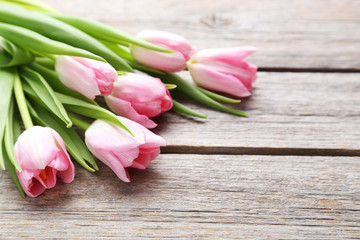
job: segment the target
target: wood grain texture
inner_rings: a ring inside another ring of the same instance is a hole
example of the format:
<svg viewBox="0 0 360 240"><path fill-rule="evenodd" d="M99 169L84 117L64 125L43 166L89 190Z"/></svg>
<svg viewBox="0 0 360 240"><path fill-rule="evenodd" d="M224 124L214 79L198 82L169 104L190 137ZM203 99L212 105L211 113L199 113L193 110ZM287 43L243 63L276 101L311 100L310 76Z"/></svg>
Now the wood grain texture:
<svg viewBox="0 0 360 240"><path fill-rule="evenodd" d="M305 149L353 149L359 156L360 142L360 74L352 73L260 73L258 81L254 85L253 95L236 106L250 114L249 118L243 118L206 109L189 104L208 116L208 120L195 120L191 118L182 117L174 113L166 113L157 120L158 126L154 131L166 138L171 153L184 146L188 149L195 148L201 152L208 148L227 147L230 153L247 153L243 148L259 148L258 154L263 154L266 149L276 148L282 151L287 148L300 152ZM184 77L189 77L185 72Z"/></svg>
<svg viewBox="0 0 360 240"><path fill-rule="evenodd" d="M285 68L298 69L313 69L360 70L360 16L359 12L360 2L356 0L298 0L294 1L282 0L266 0L258 1L244 0L240 1L234 0L202 0L198 1L186 0L151 0L145 1L101 0L93 1L85 0L44 0L64 13L75 14L95 19L135 34L144 29L156 29L174 32L184 36L198 49L213 47L226 47L244 45L253 45L260 49L258 53L248 59L262 68L279 69Z"/></svg>
<svg viewBox="0 0 360 240"><path fill-rule="evenodd" d="M135 170L130 172L133 183L127 184L121 182L105 165L100 165L100 172L93 174L77 167L76 181L71 184L59 184L38 198L21 199L8 176L4 172L0 172L0 238L29 238L33 236L61 239L77 238L134 239L171 239L175 238L190 239L360 239L360 157L247 156L189 155L164 154L152 163L147 171Z"/></svg>
<svg viewBox="0 0 360 240"><path fill-rule="evenodd" d="M360 73L335 73L337 72L360 72L360 1L352 0L264 0L260 1L212 0L191 1L187 0L149 0L145 1L105 0L43 0L63 12L93 18L132 33L151 28L174 32L187 37L196 48L227 47L242 45L254 45L260 50L248 59L265 71L306 71L302 72L260 72L252 96L236 106L252 115L247 119L199 107L188 100L186 104L209 116L209 120L199 120L169 112L156 119L159 125L154 131L167 139L168 146L162 151L175 154L162 154L145 171L130 169L132 184L122 183L112 171L100 163L100 171L94 174L76 166L76 180L70 184L59 184L37 198L21 199L7 172L0 172L0 239L166 239L360 239ZM275 155L329 155L325 156L279 156ZM314 71L328 71L334 73L314 73Z"/></svg>

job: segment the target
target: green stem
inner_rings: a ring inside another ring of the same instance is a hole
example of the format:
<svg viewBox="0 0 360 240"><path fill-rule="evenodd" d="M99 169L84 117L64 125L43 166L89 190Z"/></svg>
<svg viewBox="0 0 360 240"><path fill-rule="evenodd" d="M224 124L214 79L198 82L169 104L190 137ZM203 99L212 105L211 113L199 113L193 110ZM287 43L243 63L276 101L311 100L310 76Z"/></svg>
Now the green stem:
<svg viewBox="0 0 360 240"><path fill-rule="evenodd" d="M229 103L239 103L242 101L238 99L234 99L223 96L207 90L200 87L197 87L198 91L199 90L206 95L211 98L215 100Z"/></svg>
<svg viewBox="0 0 360 240"><path fill-rule="evenodd" d="M69 114L69 117L70 119L73 123L75 125L83 129L84 130L86 130L92 125L79 118L71 114Z"/></svg>
<svg viewBox="0 0 360 240"><path fill-rule="evenodd" d="M18 73L16 73L16 75L14 83L14 91L16 100L21 117L23 122L26 129L33 127L33 123L28 109L26 100L22 86L20 78Z"/></svg>
<svg viewBox="0 0 360 240"><path fill-rule="evenodd" d="M208 117L202 114L196 111L189 108L173 99L173 106L171 110L175 112L176 112L192 116L206 119Z"/></svg>

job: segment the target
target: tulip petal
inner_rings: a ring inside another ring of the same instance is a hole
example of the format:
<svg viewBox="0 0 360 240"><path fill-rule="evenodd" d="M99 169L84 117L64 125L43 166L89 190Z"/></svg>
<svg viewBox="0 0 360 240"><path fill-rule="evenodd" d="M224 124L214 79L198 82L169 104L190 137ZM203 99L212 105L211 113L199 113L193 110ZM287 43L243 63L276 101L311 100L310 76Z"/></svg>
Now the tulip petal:
<svg viewBox="0 0 360 240"><path fill-rule="evenodd" d="M241 67L243 63L241 60L254 53L257 49L253 47L249 46L243 46L245 47L223 48L207 49L201 50L197 52L193 55L191 61L196 62L205 63L209 61L213 62L214 61L218 63L224 63L229 64L233 66L237 66Z"/></svg>
<svg viewBox="0 0 360 240"><path fill-rule="evenodd" d="M256 66L253 64L249 63L247 70L248 71L253 74L252 81L253 84L255 82L257 78L257 73L256 75L257 71L257 66Z"/></svg>
<svg viewBox="0 0 360 240"><path fill-rule="evenodd" d="M119 117L130 129L134 134L136 138L137 137L141 135L143 136L144 142L141 146L141 148L151 148L155 147L164 146L166 145L166 141L161 137L160 136L155 134L146 128L144 126L130 120L123 117Z"/></svg>
<svg viewBox="0 0 360 240"><path fill-rule="evenodd" d="M34 177L41 185L48 189L54 187L56 184L56 176L57 170L54 168L50 167L46 167L45 169L41 171L41 173Z"/></svg>
<svg viewBox="0 0 360 240"><path fill-rule="evenodd" d="M99 120L97 120L89 127L85 133L85 142L89 149L96 157L107 165L124 181L128 179L123 169L125 167L131 166L134 159L138 157L139 153L139 146L144 142L144 137L136 139L129 134L129 133L122 129Z"/></svg>
<svg viewBox="0 0 360 240"><path fill-rule="evenodd" d="M123 171L121 170L125 167L131 166L132 163L135 158L138 157L139 153L139 149L137 148L133 148L129 149L126 151L118 151L115 149L110 148L108 149L99 149L95 144L94 146L92 140L88 140L92 138L87 137L86 142L86 144L95 157L97 158L112 169L117 175L119 175L123 176Z"/></svg>
<svg viewBox="0 0 360 240"><path fill-rule="evenodd" d="M100 120L95 120L85 133L85 137L90 145L95 147L97 149L112 149L120 151L127 151L125 150L138 147L144 143L144 139L136 139L129 134L128 132L121 128L110 124Z"/></svg>
<svg viewBox="0 0 360 240"><path fill-rule="evenodd" d="M229 74L225 74L217 71L206 65L200 64L194 63L196 64L190 64L189 70L195 82L200 86L211 90L224 92L225 93L231 94L235 96L242 97L246 97L252 95L247 88L240 80L233 76Z"/></svg>
<svg viewBox="0 0 360 240"><path fill-rule="evenodd" d="M163 99L161 105L161 111L164 112L169 111L173 106L173 102L168 89L166 89L166 95Z"/></svg>
<svg viewBox="0 0 360 240"><path fill-rule="evenodd" d="M120 162L115 161L108 164L107 165L117 176L120 179L125 182L131 182L130 177L127 171L122 165Z"/></svg>
<svg viewBox="0 0 360 240"><path fill-rule="evenodd" d="M93 71L95 75L98 87L101 93L101 96L105 96L110 95L113 89L113 82L117 79L118 75L116 71L110 64L103 62L85 58L77 57L73 57L74 59Z"/></svg>
<svg viewBox="0 0 360 240"><path fill-rule="evenodd" d="M246 86L249 91L250 89L251 91L253 82L256 80L256 75L257 67L243 60L241 60L237 63L241 63L241 66L234 66L227 64L217 62L213 61L207 61L206 64L208 67L223 74L232 75L238 79Z"/></svg>
<svg viewBox="0 0 360 240"><path fill-rule="evenodd" d="M105 98L106 102L110 109L119 115L123 116L139 123L144 126L148 128L153 128L157 126L158 125L146 116L145 115L141 115L138 113L136 111L131 105L130 102L125 101L119 98L114 97L111 95Z"/></svg>
<svg viewBox="0 0 360 240"><path fill-rule="evenodd" d="M146 30L137 34L137 38L138 37L156 45L158 45L165 48L182 53L185 57L186 61L189 60L190 55L192 51L193 50L188 41L188 40L181 36L173 33L163 31L153 30Z"/></svg>
<svg viewBox="0 0 360 240"><path fill-rule="evenodd" d="M160 115L162 111L161 110L162 99L157 99L159 100L153 100L152 102L144 103L145 102L139 103L135 102L131 103L131 105L136 112L141 115L145 115L148 117L154 117Z"/></svg>
<svg viewBox="0 0 360 240"><path fill-rule="evenodd" d="M100 120L95 121L85 132L85 142L91 152L101 161L111 168L122 181L129 182L130 180L129 176L126 170L127 167L133 167L143 169L147 167L151 160L158 156L160 152L160 146L165 145L165 140L162 138L156 135L141 125L124 117L117 117L130 129L134 136L132 136L127 132L121 128L109 124Z"/></svg>
<svg viewBox="0 0 360 240"><path fill-rule="evenodd" d="M29 184L27 188L25 188L23 187L24 191L28 196L32 197L36 197L43 193L46 189L43 185L38 182L34 177ZM23 186L23 183L20 179L20 182L22 185Z"/></svg>
<svg viewBox="0 0 360 240"><path fill-rule="evenodd" d="M39 195L45 191L46 189L43 185L38 182L34 177L33 179L34 173L33 171L31 171L24 170L20 173L21 172L17 172L17 177L18 175L19 180L24 191L27 195L31 197L35 197ZM35 175L36 175L41 171L36 170L35 169Z"/></svg>
<svg viewBox="0 0 360 240"><path fill-rule="evenodd" d="M44 169L56 156L58 149L54 142L53 138L49 131L49 128L45 128L37 126L35 126L29 129L28 129L21 134L18 139L15 145L15 154L18 161L22 169Z"/></svg>
<svg viewBox="0 0 360 240"><path fill-rule="evenodd" d="M22 172L17 172L20 182L27 195L34 197L45 191L45 189L55 187L58 175L66 184L72 181L74 177L74 167L67 152L63 141L59 134L50 128L35 126L28 129L20 135L14 147L16 158L23 170Z"/></svg>
<svg viewBox="0 0 360 240"><path fill-rule="evenodd" d="M130 167L140 169L146 169L146 168L152 160L156 158L160 153L160 148L158 147L154 148L140 148L140 153L138 157L138 158L135 159L133 163Z"/></svg>
<svg viewBox="0 0 360 240"><path fill-rule="evenodd" d="M114 84L114 89L112 95L131 102L147 102L152 101L155 99L159 99L163 98L166 94L166 86L162 83L160 79L156 78L143 74L137 74L129 73L124 76L119 76L117 80Z"/></svg>
<svg viewBox="0 0 360 240"><path fill-rule="evenodd" d="M155 123L148 118L158 116L162 112L170 110L172 106L172 100L169 92L159 78L154 78L144 74L138 74L128 73L127 75L119 76L117 80L114 84L114 90L110 96L106 97L106 101L108 105L113 111L119 115L124 116L149 128L157 127Z"/></svg>
<svg viewBox="0 0 360 240"><path fill-rule="evenodd" d="M144 130L146 141L147 142L140 147L144 148L152 148L162 146L166 146L166 142L165 139L158 135L157 135L145 128L144 129ZM145 131L146 130L148 131Z"/></svg>
<svg viewBox="0 0 360 240"><path fill-rule="evenodd" d="M177 72L186 69L186 58L179 52L167 53L163 53L154 51L140 47L136 46L131 46L131 53L134 59L138 62L146 66L147 66L164 71L173 72Z"/></svg>
<svg viewBox="0 0 360 240"><path fill-rule="evenodd" d="M53 132L54 139L59 149L59 151L56 158L53 162L54 168L58 169L57 175L61 178L64 183L69 183L73 181L75 175L75 171L74 166L70 159L70 157L66 150L65 145L63 141L59 135L54 131Z"/></svg>
<svg viewBox="0 0 360 240"><path fill-rule="evenodd" d="M130 129L134 134L136 138L140 137L140 135L144 142L143 143L140 147L143 148L151 148L155 147L164 146L166 145L166 141L161 137L160 136L155 134L142 125L139 124L123 117L119 117Z"/></svg>
<svg viewBox="0 0 360 240"><path fill-rule="evenodd" d="M111 162L113 163L108 165L117 176L119 178L123 181L126 182L131 182L130 177L126 169L122 166L120 162Z"/></svg>
<svg viewBox="0 0 360 240"><path fill-rule="evenodd" d="M58 74L61 81L68 87L76 91L81 93L88 98L92 100L96 98L94 97L101 94L96 81L95 74L92 70L86 67L79 62L68 56L58 56L55 67L56 71Z"/></svg>

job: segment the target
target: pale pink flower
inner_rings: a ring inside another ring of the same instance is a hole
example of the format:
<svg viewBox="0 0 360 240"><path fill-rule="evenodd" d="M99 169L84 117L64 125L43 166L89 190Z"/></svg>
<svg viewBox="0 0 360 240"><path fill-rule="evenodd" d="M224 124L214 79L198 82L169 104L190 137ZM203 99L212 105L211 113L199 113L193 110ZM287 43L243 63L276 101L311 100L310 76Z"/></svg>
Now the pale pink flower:
<svg viewBox="0 0 360 240"><path fill-rule="evenodd" d="M226 93L240 97L246 97L251 95L252 84L254 83L257 77L257 67L254 65L244 60L244 58L250 55L256 51L256 49L252 47L238 47L234 48L207 49L198 51L192 57L188 64L188 69L190 72L192 77L196 84L207 89Z"/></svg>
<svg viewBox="0 0 360 240"><path fill-rule="evenodd" d="M112 169L121 180L125 182L130 182L130 178L126 168L131 167L141 169L145 169L153 159L155 159L160 153L160 146L165 146L166 144L165 140L161 137L153 133L141 125L128 119L122 117L118 117L132 132L135 136L131 136L128 132L123 129L100 120L96 120L85 132L85 142L90 151L100 160Z"/></svg>
<svg viewBox="0 0 360 240"><path fill-rule="evenodd" d="M57 179L57 175L65 183L69 183L73 181L75 172L74 171L74 166L66 150L63 140L57 132L50 128L46 127L35 126L23 132L19 137L15 145L15 155L18 162L22 169L21 173L17 170L17 174L23 189L27 195L34 197L38 196L46 190L55 186Z"/></svg>
<svg viewBox="0 0 360 240"><path fill-rule="evenodd" d="M148 128L153 128L157 126L150 118L160 115L163 112L170 110L172 107L172 99L167 89L160 79L151 77L147 75L141 74L128 73L127 75L119 76L117 80L114 84L114 91L108 96L105 99L110 109L117 114L139 123Z"/></svg>
<svg viewBox="0 0 360 240"><path fill-rule="evenodd" d="M82 94L88 98L92 100L98 95L103 96L109 95L113 89L113 83L117 77L117 72L110 64L103 62L85 58L79 57L62 56L58 56L56 62L55 69L58 75L60 80L68 87Z"/></svg>
<svg viewBox="0 0 360 240"><path fill-rule="evenodd" d="M131 49L131 53L134 59L144 65L157 69L170 72L175 72L183 70L186 68L186 62L188 61L193 50L188 41L183 37L173 33L162 31L150 30L146 30L137 34L137 38L138 37L147 41L151 43L159 46L173 51L173 53L165 53L147 49L134 45L132 45Z"/></svg>

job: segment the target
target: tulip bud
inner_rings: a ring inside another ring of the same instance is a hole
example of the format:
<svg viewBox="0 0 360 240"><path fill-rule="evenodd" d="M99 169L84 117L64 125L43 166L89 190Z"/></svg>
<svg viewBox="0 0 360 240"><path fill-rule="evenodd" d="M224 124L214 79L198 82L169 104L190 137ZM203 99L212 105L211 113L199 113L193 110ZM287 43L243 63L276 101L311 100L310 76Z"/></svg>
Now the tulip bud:
<svg viewBox="0 0 360 240"><path fill-rule="evenodd" d="M252 47L239 47L235 48L211 49L202 50L195 53L188 64L188 68L194 81L198 85L207 89L226 93L240 97L246 97L251 95L250 90L252 89L252 85L256 79L257 67L254 65L243 59L256 51L256 49Z"/></svg>
<svg viewBox="0 0 360 240"><path fill-rule="evenodd" d="M165 140L161 137L153 133L141 125L128 119L121 117L118 118L130 129L134 136L130 135L127 131L117 126L115 126L100 120L96 120L85 132L85 143L94 156L110 167L121 180L125 182L130 182L130 178L126 168L131 167L141 169L145 169L153 159L155 159L160 153L160 146L165 146L166 144Z"/></svg>
<svg viewBox="0 0 360 240"><path fill-rule="evenodd" d="M110 64L103 62L85 58L78 57L62 56L58 56L56 62L55 68L60 80L68 87L82 94L88 98L92 100L98 95L103 96L109 95L113 89L113 83L117 77L117 72Z"/></svg>
<svg viewBox="0 0 360 240"><path fill-rule="evenodd" d="M38 196L46 190L55 186L57 179L57 175L65 183L69 183L73 181L74 177L74 166L67 152L63 141L59 134L52 129L47 127L42 127L36 126L28 129L20 135L15 145L15 155L18 162L22 169L22 172L17 171L18 177L23 189L27 195L34 197Z"/></svg>
<svg viewBox="0 0 360 240"><path fill-rule="evenodd" d="M186 63L189 59L192 52L192 48L187 40L184 37L168 32L151 30L147 30L141 32L137 34L137 37L145 40L151 43L173 51L173 53L165 53L147 49L134 45L131 46L131 53L134 59L142 64L146 66L165 71L171 72L175 72L183 70L186 68Z"/></svg>
<svg viewBox="0 0 360 240"><path fill-rule="evenodd" d="M104 97L110 109L117 114L130 119L148 128L153 128L157 126L150 118L159 115L163 112L170 110L172 107L172 99L167 89L160 79L151 77L147 75L141 74L128 73L127 75L121 76L118 77L114 84L114 89L110 96Z"/></svg>

